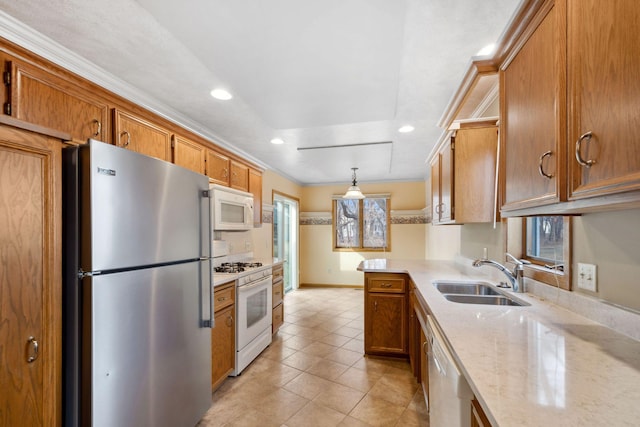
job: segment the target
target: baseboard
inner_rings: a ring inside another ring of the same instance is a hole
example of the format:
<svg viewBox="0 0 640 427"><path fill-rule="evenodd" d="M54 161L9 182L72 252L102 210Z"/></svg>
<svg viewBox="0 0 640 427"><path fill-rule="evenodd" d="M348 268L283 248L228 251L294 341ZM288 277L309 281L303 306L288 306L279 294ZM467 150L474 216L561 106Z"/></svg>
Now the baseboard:
<svg viewBox="0 0 640 427"><path fill-rule="evenodd" d="M359 285L337 284L331 284L301 283L298 288L347 288L360 289L364 289L364 285Z"/></svg>

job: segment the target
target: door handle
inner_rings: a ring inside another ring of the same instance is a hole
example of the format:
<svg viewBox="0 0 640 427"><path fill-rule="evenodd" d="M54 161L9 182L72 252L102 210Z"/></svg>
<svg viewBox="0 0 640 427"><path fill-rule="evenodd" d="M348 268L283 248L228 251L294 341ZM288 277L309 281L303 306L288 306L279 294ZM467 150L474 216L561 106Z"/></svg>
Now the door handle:
<svg viewBox="0 0 640 427"><path fill-rule="evenodd" d="M28 353L27 361L28 363L32 363L38 359L39 353L39 346L38 342L35 337L31 336L28 338L27 345L27 355Z"/></svg>

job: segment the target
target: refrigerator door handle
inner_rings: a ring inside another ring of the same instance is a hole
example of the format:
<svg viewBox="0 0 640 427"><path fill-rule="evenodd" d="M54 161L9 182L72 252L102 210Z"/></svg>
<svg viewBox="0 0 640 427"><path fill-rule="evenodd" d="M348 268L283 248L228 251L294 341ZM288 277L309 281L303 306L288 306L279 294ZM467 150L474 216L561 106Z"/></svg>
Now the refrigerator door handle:
<svg viewBox="0 0 640 427"><path fill-rule="evenodd" d="M201 283L201 288L203 308L203 327L214 328L215 324L214 313L214 304L213 277L211 265L211 261L213 246L213 229L211 210L211 191L205 190L200 194L202 195L201 212L201 237L204 241L202 243L202 250L206 252L201 259L202 261ZM208 308L206 304L207 299L208 301ZM203 280L206 276L207 280Z"/></svg>

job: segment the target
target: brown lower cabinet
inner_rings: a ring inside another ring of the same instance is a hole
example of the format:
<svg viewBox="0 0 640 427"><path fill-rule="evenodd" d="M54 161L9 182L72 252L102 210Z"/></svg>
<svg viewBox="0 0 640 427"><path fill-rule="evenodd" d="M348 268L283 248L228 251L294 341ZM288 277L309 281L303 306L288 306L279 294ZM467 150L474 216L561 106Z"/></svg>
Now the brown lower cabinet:
<svg viewBox="0 0 640 427"><path fill-rule="evenodd" d="M219 387L233 370L235 366L235 281L234 281L215 287L214 298L214 315L215 323L211 333L212 359L212 391Z"/></svg>
<svg viewBox="0 0 640 427"><path fill-rule="evenodd" d="M281 264L273 267L272 272L272 334L275 334L282 325L284 320L283 304L284 300L283 266Z"/></svg>
<svg viewBox="0 0 640 427"><path fill-rule="evenodd" d="M409 357L408 310L408 278L407 274L385 273L365 273L365 354L372 355Z"/></svg>

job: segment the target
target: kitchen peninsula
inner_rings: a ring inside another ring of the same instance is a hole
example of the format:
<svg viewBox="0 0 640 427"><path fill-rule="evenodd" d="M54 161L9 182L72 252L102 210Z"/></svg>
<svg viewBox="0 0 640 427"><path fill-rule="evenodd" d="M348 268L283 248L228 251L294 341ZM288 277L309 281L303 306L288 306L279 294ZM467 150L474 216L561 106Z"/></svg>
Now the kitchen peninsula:
<svg viewBox="0 0 640 427"><path fill-rule="evenodd" d="M483 275L483 270L470 270L465 264L449 261L371 259L360 262L358 270L366 273L407 274L415 285L415 294L422 309L431 316L443 334L454 359L493 426L505 426L576 425L636 425L640 415L640 407L636 404L640 399L640 341L632 338L552 303L549 295L544 299L531 293L517 294L517 298L529 304L524 306L498 306L456 303L445 299L432 283L436 280L483 280L494 284L498 283ZM553 289L558 294L565 291Z"/></svg>

